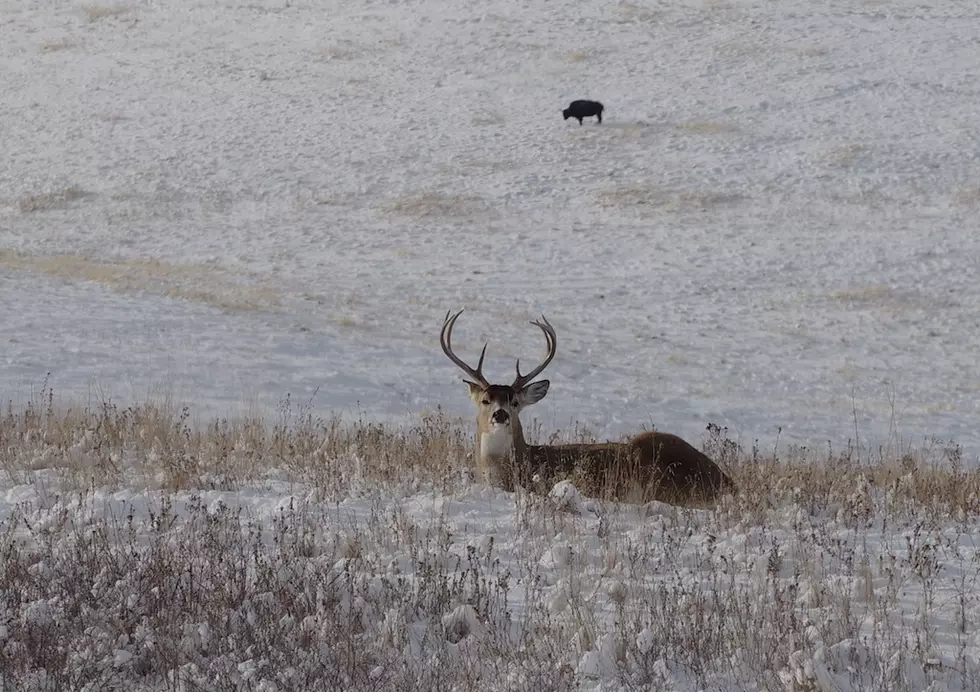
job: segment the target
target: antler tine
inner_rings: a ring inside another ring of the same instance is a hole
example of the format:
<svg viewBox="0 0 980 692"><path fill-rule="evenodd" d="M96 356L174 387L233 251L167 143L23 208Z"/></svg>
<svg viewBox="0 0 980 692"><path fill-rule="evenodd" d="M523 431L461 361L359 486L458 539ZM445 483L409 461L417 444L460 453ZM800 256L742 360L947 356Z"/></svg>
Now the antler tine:
<svg viewBox="0 0 980 692"><path fill-rule="evenodd" d="M484 344L476 369L474 369L453 353L451 345L451 336L453 328L457 320L463 311L463 309L451 316L448 310L446 315L440 336L440 341L442 349L447 357L461 369L478 384L488 388L489 384L482 373L482 370L487 344Z"/></svg>
<svg viewBox="0 0 980 692"><path fill-rule="evenodd" d="M550 363L556 354L557 350L557 337L554 328L542 314L541 321L531 321L530 324L539 327L545 335L548 354L543 362L533 370L525 375L522 375L519 368L519 359L517 360L516 371L516 377L512 385L513 389L520 389L530 382L542 372Z"/></svg>

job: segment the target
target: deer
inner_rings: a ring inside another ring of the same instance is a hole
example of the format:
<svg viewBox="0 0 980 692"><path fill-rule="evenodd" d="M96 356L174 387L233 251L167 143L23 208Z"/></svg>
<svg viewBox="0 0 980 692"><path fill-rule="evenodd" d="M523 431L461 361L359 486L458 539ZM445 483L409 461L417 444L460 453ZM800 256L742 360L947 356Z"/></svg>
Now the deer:
<svg viewBox="0 0 980 692"><path fill-rule="evenodd" d="M571 480L581 492L591 497L640 504L656 501L678 506L705 509L714 507L722 495L735 491L735 484L710 458L677 435L664 432L644 431L623 442L579 443L552 445L534 445L526 443L519 415L525 408L542 400L549 390L550 380L534 381L553 360L557 352L557 333L545 317L529 322L543 331L548 352L543 362L526 374L521 374L519 358L516 364L516 377L510 385L490 383L482 373L487 346L485 342L475 369L456 355L452 347L452 331L463 310L454 314L447 312L439 338L445 355L466 374L470 398L477 407L475 453L478 470L485 484L512 492L518 487L534 492L544 491L559 480Z"/></svg>

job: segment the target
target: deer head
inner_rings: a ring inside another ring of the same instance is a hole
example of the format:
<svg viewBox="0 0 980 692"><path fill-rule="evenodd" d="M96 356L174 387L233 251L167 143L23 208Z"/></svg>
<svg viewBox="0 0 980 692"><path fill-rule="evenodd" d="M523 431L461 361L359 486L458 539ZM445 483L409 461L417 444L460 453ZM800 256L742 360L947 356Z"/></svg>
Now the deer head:
<svg viewBox="0 0 980 692"><path fill-rule="evenodd" d="M490 384L482 373L482 369L487 345L483 347L476 368L471 367L453 352L451 344L452 329L463 310L453 314L447 313L441 332L440 340L443 351L470 379L465 379L471 399L477 407L477 434L478 454L486 481L494 485L510 485L498 476L505 471L501 466L509 462L518 463L526 448L519 416L522 410L544 398L550 385L548 380L532 382L550 363L556 354L557 338L554 330L546 318L530 322L541 329L545 336L548 352L544 361L527 374L521 374L519 358L516 364L516 377L510 385Z"/></svg>

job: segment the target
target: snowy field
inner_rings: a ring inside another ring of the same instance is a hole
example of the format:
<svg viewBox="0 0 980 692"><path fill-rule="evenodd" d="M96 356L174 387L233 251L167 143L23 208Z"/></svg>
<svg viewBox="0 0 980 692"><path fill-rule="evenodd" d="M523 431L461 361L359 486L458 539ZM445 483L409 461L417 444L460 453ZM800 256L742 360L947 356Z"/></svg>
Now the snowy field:
<svg viewBox="0 0 980 692"><path fill-rule="evenodd" d="M220 424L197 430L180 417L145 408L58 414L44 403L0 421L0 690L218 690L530 692L606 691L954 692L980 689L980 471L924 460L869 464L847 459L741 458L717 435L706 447L738 481L741 492L713 512L596 502L563 481L545 498L481 487L470 480L463 430L437 416L392 433L376 426L340 426L284 410L275 425Z"/></svg>
<svg viewBox="0 0 980 692"><path fill-rule="evenodd" d="M0 554L0 692L54 690L595 690L980 691L980 387L975 346L980 325L980 13L972 3L900 0L635 2L421 0L66 2L0 0ZM537 437L617 436L651 426L681 434L722 463L742 491L713 512L599 502L560 482L548 498L505 493L472 482L472 410L458 371L437 347L445 311L461 308L456 350L473 360L486 339L490 379L510 382L515 357L530 365L544 350L540 332L526 322L544 313L559 333L550 392L525 421ZM561 109L578 97L604 101L605 123L562 121Z"/></svg>
<svg viewBox="0 0 980 692"><path fill-rule="evenodd" d="M728 428L739 440L841 446L854 439L869 449L954 439L974 463L980 453L980 381L975 364L980 305L980 164L977 55L980 16L969 2L606 2L481 0L71 3L1 1L3 97L0 101L0 394L23 403L49 373L56 392L86 401L145 401L161 394L189 404L199 417L271 411L287 393L325 412L393 421L439 405L452 414L472 416L458 373L436 346L444 312L466 307L459 329L459 351L473 356L488 338L490 374L509 379L516 357L541 353L540 334L526 322L543 312L559 330L559 355L548 371L553 393L533 411L546 431L578 421L606 438L654 425L697 441L709 421ZM596 98L607 104L605 124L563 122L560 111L574 98Z"/></svg>

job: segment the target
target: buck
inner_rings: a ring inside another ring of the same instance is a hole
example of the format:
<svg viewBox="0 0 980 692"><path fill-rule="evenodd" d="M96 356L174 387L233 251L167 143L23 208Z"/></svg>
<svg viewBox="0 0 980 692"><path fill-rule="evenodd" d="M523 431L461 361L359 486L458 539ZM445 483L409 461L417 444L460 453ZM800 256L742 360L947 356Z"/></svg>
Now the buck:
<svg viewBox="0 0 980 692"><path fill-rule="evenodd" d="M482 371L487 345L483 347L476 368L471 367L454 353L451 341L453 329L461 311L454 314L447 313L440 336L442 350L470 379L466 379L470 397L477 407L476 460L485 483L511 491L517 486L532 490L548 487L557 480L570 479L586 495L628 502L644 503L653 500L687 507L712 507L723 493L734 490L734 483L710 458L676 435L652 431L640 433L623 443L611 442L592 444L530 445L525 441L519 416L523 409L543 399L551 386L548 380L533 381L551 362L557 353L557 334L546 318L530 322L544 333L548 351L543 363L524 375L517 359L515 380L509 385L489 384Z"/></svg>

